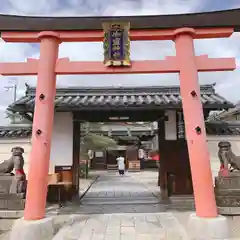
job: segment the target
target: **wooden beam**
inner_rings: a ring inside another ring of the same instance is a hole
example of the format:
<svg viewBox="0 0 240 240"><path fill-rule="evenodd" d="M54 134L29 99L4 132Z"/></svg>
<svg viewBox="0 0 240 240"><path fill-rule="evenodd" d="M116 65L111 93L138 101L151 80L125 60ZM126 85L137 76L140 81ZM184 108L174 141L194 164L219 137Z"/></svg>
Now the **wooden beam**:
<svg viewBox="0 0 240 240"><path fill-rule="evenodd" d="M161 118L162 118L162 112L164 111L154 109L152 110L147 110L141 109L143 110L132 109L132 111L128 109L126 110L116 110L111 109L109 112L109 110L103 111L99 109L100 110L92 111L83 111L77 112L75 113L76 121L80 121L99 122L113 122L130 121L134 122L135 121L155 121ZM115 116L122 117L120 116L129 117L129 119L125 120L121 120L113 121L108 118Z"/></svg>
<svg viewBox="0 0 240 240"><path fill-rule="evenodd" d="M152 60L136 61L132 61L131 66L127 67L106 67L103 62L97 61L71 61L67 58L58 59L56 66L56 74L61 75L66 75L73 74L71 75L86 74L140 74L163 73L176 73L180 71L178 64L176 56L165 57L165 60ZM236 68L235 58L220 58L212 59L205 55L200 56L196 56L196 60L197 66L199 72L214 71L228 71L237 69ZM37 75L38 71L38 59L27 59L27 62L17 63L0 63L0 74L4 76L9 76L13 75L17 76L30 75Z"/></svg>
<svg viewBox="0 0 240 240"><path fill-rule="evenodd" d="M32 75L37 75L38 71L38 60L34 59L27 59L27 62L11 63L0 63L0 75L7 76L15 76Z"/></svg>
<svg viewBox="0 0 240 240"><path fill-rule="evenodd" d="M196 62L198 71L201 72L220 71L231 71L236 69L236 63L235 58L208 58L208 55L203 55L199 56L196 56Z"/></svg>
<svg viewBox="0 0 240 240"><path fill-rule="evenodd" d="M71 61L67 58L63 59L59 59L56 68L56 73L60 75L77 74L139 74L162 73L176 73L180 70L178 66L177 59L174 55L173 57L166 57L165 60L154 60L136 61L132 61L131 66L129 67L106 67L102 62L98 61L88 61L83 62L77 61ZM206 55L201 56L197 56L196 58L198 70L201 72L204 71L227 71L236 69L236 64L234 58L223 58L211 59Z"/></svg>
<svg viewBox="0 0 240 240"><path fill-rule="evenodd" d="M70 61L68 58L64 59L59 59L56 68L56 73L60 75L77 74L135 74L158 73L173 73L178 72L178 67L175 58L169 57L164 60L156 60L136 61L132 61L131 66L127 67L106 67L102 62L98 61Z"/></svg>
<svg viewBox="0 0 240 240"><path fill-rule="evenodd" d="M62 42L103 42L103 35L104 35L103 31L97 30L93 31L93 30L84 30L80 31L56 31L59 35ZM136 30L132 29L134 30L130 30L130 41L138 41L161 40L173 40L175 36L175 29L157 30L159 29L148 29ZM233 34L234 30L233 28L205 28L201 29L196 28L195 31L194 39L213 38L222 38L229 37ZM9 42L26 42L33 43L40 42L38 36L39 32L16 32L10 31L8 32L2 32L1 37L4 41Z"/></svg>

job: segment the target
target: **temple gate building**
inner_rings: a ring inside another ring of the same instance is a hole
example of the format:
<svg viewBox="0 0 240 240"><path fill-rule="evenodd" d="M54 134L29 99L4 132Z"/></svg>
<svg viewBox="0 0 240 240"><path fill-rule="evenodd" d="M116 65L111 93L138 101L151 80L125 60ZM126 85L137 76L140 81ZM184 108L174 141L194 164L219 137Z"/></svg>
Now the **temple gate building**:
<svg viewBox="0 0 240 240"><path fill-rule="evenodd" d="M184 124L180 102L181 100L179 86L164 86L164 87L104 88L58 88L55 100L55 117L54 122L51 153L49 173L54 173L56 166L73 166L73 177L79 166L80 147L76 145L76 139L79 143L81 136L79 130L75 130L77 124L77 129L80 129L81 122L113 122L134 122L138 121L157 122L158 126L154 133L158 137L159 150L161 154L161 175L173 174L176 178L173 183L176 187L176 192L168 193L162 197L167 197L173 194L193 194L191 186L188 190L189 180L191 183L191 177L185 137ZM200 88L205 120L208 118L210 111L232 108L233 104L216 93L213 85L204 85ZM25 95L8 107L9 111L15 112L31 120L34 113L34 104L36 95L35 88L27 86ZM221 125L216 123L206 122L207 132L210 136L226 134L228 127L224 126L221 134ZM29 127L21 134L30 134ZM146 131L144 135L151 135L151 131ZM171 146L168 153L166 145ZM136 158L131 161L139 160L136 153ZM64 151L59 151L59 149L64 149ZM174 170L174 166L179 166L175 169ZM142 133L138 133L140 137ZM103 165L102 169L106 168Z"/></svg>

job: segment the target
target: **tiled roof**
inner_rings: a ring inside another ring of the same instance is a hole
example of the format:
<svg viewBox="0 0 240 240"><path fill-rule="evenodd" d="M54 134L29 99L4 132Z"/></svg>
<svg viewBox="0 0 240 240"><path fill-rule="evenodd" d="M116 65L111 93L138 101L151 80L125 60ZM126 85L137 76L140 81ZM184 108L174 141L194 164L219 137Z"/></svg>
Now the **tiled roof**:
<svg viewBox="0 0 240 240"><path fill-rule="evenodd" d="M30 126L2 126L4 127L0 127L0 139L3 138L18 138L31 137L32 131L32 127Z"/></svg>
<svg viewBox="0 0 240 240"><path fill-rule="evenodd" d="M206 123L206 131L208 135L240 135L240 124L238 123L229 123L221 121L211 121Z"/></svg>
<svg viewBox="0 0 240 240"><path fill-rule="evenodd" d="M218 121L213 122L213 121L209 122L206 122L206 131L208 135L220 135L218 136L225 135L240 135L240 122L239 124L235 124ZM7 126L5 127L0 127L0 139L3 138L13 138L30 137L31 135L32 130L31 126ZM151 135L151 131L143 131L142 133L138 131L133 131L132 134L133 136L142 135ZM114 131L113 133L112 131L112 135L123 136L123 134L127 135L127 131L123 132L118 131L118 132ZM107 131L101 133L104 135L107 135Z"/></svg>
<svg viewBox="0 0 240 240"><path fill-rule="evenodd" d="M162 86L160 87L139 87L107 88L103 87L85 88L59 88L56 95L55 104L56 110L63 110L67 111L74 110L95 109L110 108L142 107L147 108L155 107L160 108L172 107L172 108L181 106L180 86ZM233 104L215 92L213 85L203 85L201 88L201 101L205 108L217 109L228 108L235 106ZM25 95L14 103L9 106L9 110L24 111L24 110L33 111L35 100L35 88L28 87Z"/></svg>
<svg viewBox="0 0 240 240"><path fill-rule="evenodd" d="M237 103L235 107L227 110L222 111L214 116L216 117L220 120L223 120L227 118L228 117L236 115L239 115L240 111L240 103Z"/></svg>

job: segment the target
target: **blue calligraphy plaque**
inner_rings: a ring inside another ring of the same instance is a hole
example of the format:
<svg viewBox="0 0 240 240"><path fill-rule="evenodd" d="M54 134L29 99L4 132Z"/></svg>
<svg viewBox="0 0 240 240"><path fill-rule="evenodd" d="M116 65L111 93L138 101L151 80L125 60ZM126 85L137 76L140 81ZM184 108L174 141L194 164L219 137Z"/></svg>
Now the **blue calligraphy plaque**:
<svg viewBox="0 0 240 240"><path fill-rule="evenodd" d="M105 23L103 24L104 32L104 64L107 66L130 66L130 45L129 32L130 24L128 23Z"/></svg>

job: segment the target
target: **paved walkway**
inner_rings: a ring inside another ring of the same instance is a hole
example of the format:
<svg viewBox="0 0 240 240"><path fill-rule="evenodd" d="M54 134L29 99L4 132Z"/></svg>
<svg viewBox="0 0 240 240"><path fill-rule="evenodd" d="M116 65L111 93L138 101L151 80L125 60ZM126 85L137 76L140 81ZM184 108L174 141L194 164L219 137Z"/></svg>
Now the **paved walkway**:
<svg viewBox="0 0 240 240"><path fill-rule="evenodd" d="M133 180L132 174L126 173L128 174L124 176L120 176L114 173L107 173L106 175L102 175L99 179L92 187L88 192L84 198L82 202L85 205L94 204L102 205L109 204L119 205L128 204L151 204L158 203L158 199L142 184L134 179Z"/></svg>
<svg viewBox="0 0 240 240"><path fill-rule="evenodd" d="M67 224L59 231L54 240L76 239L87 240L121 240L148 239L180 240L188 239L183 226L178 221L176 217L171 213L164 212L164 207L159 204L159 200L153 195L152 191L143 184L134 173L127 173L127 175L122 177L112 173L105 172L94 184L82 200L82 204L73 210L76 214L85 213L80 215L72 215L71 224ZM60 213L68 212L71 209L63 208Z"/></svg>
<svg viewBox="0 0 240 240"><path fill-rule="evenodd" d="M121 177L113 173L102 172L100 177L91 187L83 199L79 202L70 204L56 211L55 210L49 215L54 215L54 225L56 229L56 234L53 240L142 240L155 240L189 240L186 232L186 228L189 215L192 212L167 211L165 207L159 203L157 197L159 193L159 189L157 185L157 172L145 172L137 173L129 173L125 176ZM229 239L238 240L240 235L238 230L239 223L238 219L229 219L230 226L234 226L232 229L232 235ZM1 239L8 240L8 238L0 238Z"/></svg>

